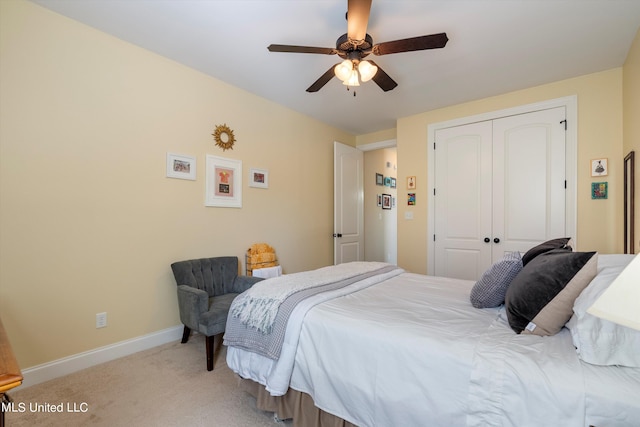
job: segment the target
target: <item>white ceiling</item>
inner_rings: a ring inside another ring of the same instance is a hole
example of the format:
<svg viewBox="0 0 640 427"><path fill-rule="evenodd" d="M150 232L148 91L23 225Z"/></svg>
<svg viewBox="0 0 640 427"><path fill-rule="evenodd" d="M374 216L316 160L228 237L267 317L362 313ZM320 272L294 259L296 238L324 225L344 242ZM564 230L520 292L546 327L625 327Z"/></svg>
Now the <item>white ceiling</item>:
<svg viewBox="0 0 640 427"><path fill-rule="evenodd" d="M640 24L640 0L373 0L367 31L376 43L441 32L447 32L450 41L444 49L430 50L371 57L398 83L398 87L385 93L372 81L359 86L354 97L336 77L317 93L307 93L306 88L340 59L336 56L293 53L269 53L266 47L272 43L335 48L335 40L346 31L347 0L31 0L45 7L241 88L356 135L395 127L397 119L433 109L622 66Z"/></svg>

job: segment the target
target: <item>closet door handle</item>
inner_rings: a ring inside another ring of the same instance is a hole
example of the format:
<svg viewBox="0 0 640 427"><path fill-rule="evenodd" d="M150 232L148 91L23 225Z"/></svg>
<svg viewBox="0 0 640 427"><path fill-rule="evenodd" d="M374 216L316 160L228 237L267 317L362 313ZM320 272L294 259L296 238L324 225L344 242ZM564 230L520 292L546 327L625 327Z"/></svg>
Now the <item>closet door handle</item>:
<svg viewBox="0 0 640 427"><path fill-rule="evenodd" d="M498 238L494 238L494 243L499 243L500 241L500 239Z"/></svg>
<svg viewBox="0 0 640 427"><path fill-rule="evenodd" d="M485 243L489 243L490 242L490 238L489 237L485 237L484 240Z"/></svg>

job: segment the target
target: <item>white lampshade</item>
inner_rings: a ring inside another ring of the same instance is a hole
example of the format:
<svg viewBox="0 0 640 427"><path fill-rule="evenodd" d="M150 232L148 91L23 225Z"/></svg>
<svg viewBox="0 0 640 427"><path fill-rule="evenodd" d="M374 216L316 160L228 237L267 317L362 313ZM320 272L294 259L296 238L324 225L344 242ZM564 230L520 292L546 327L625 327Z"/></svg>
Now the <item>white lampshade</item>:
<svg viewBox="0 0 640 427"><path fill-rule="evenodd" d="M354 68L351 73L351 74L348 79L343 82L343 85L356 87L354 86L360 86L357 70Z"/></svg>
<svg viewBox="0 0 640 427"><path fill-rule="evenodd" d="M362 82L365 82L370 80L374 77L378 70L378 67L372 64L368 61L360 61L358 68Z"/></svg>
<svg viewBox="0 0 640 427"><path fill-rule="evenodd" d="M334 71L335 75L343 82L347 81L350 77L353 71L353 65L352 61L347 59L335 66Z"/></svg>
<svg viewBox="0 0 640 427"><path fill-rule="evenodd" d="M635 257L586 312L601 318L633 329L640 330L640 255L636 255Z"/></svg>

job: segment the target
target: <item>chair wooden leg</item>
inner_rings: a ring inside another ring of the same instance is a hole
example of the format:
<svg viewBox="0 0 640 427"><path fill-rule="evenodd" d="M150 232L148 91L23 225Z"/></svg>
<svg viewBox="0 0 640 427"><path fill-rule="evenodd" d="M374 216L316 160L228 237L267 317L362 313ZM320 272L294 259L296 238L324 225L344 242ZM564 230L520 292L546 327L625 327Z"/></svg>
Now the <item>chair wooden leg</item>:
<svg viewBox="0 0 640 427"><path fill-rule="evenodd" d="M206 346L207 366L207 371L211 371L213 370L214 354L214 337L213 335L211 336L207 336L206 339Z"/></svg>
<svg viewBox="0 0 640 427"><path fill-rule="evenodd" d="M188 340L191 332L190 328L186 326L184 326L183 334L182 338L181 343L187 343Z"/></svg>

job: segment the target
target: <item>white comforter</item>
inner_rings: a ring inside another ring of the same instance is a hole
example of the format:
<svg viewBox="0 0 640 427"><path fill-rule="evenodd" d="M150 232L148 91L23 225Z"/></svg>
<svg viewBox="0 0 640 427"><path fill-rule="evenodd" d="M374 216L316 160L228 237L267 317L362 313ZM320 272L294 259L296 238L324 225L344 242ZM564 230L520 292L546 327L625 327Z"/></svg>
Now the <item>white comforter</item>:
<svg viewBox="0 0 640 427"><path fill-rule="evenodd" d="M640 425L640 369L592 366L579 361L567 329L552 337L518 336L509 328L501 309L473 309L467 299L473 282L404 273L354 293L326 301L308 310L298 338L287 337L289 355L275 362L245 351L229 348L227 362L240 376L258 381L279 393L288 387L311 394L318 407L360 426L502 426L555 425L583 427L588 425L627 426Z"/></svg>

